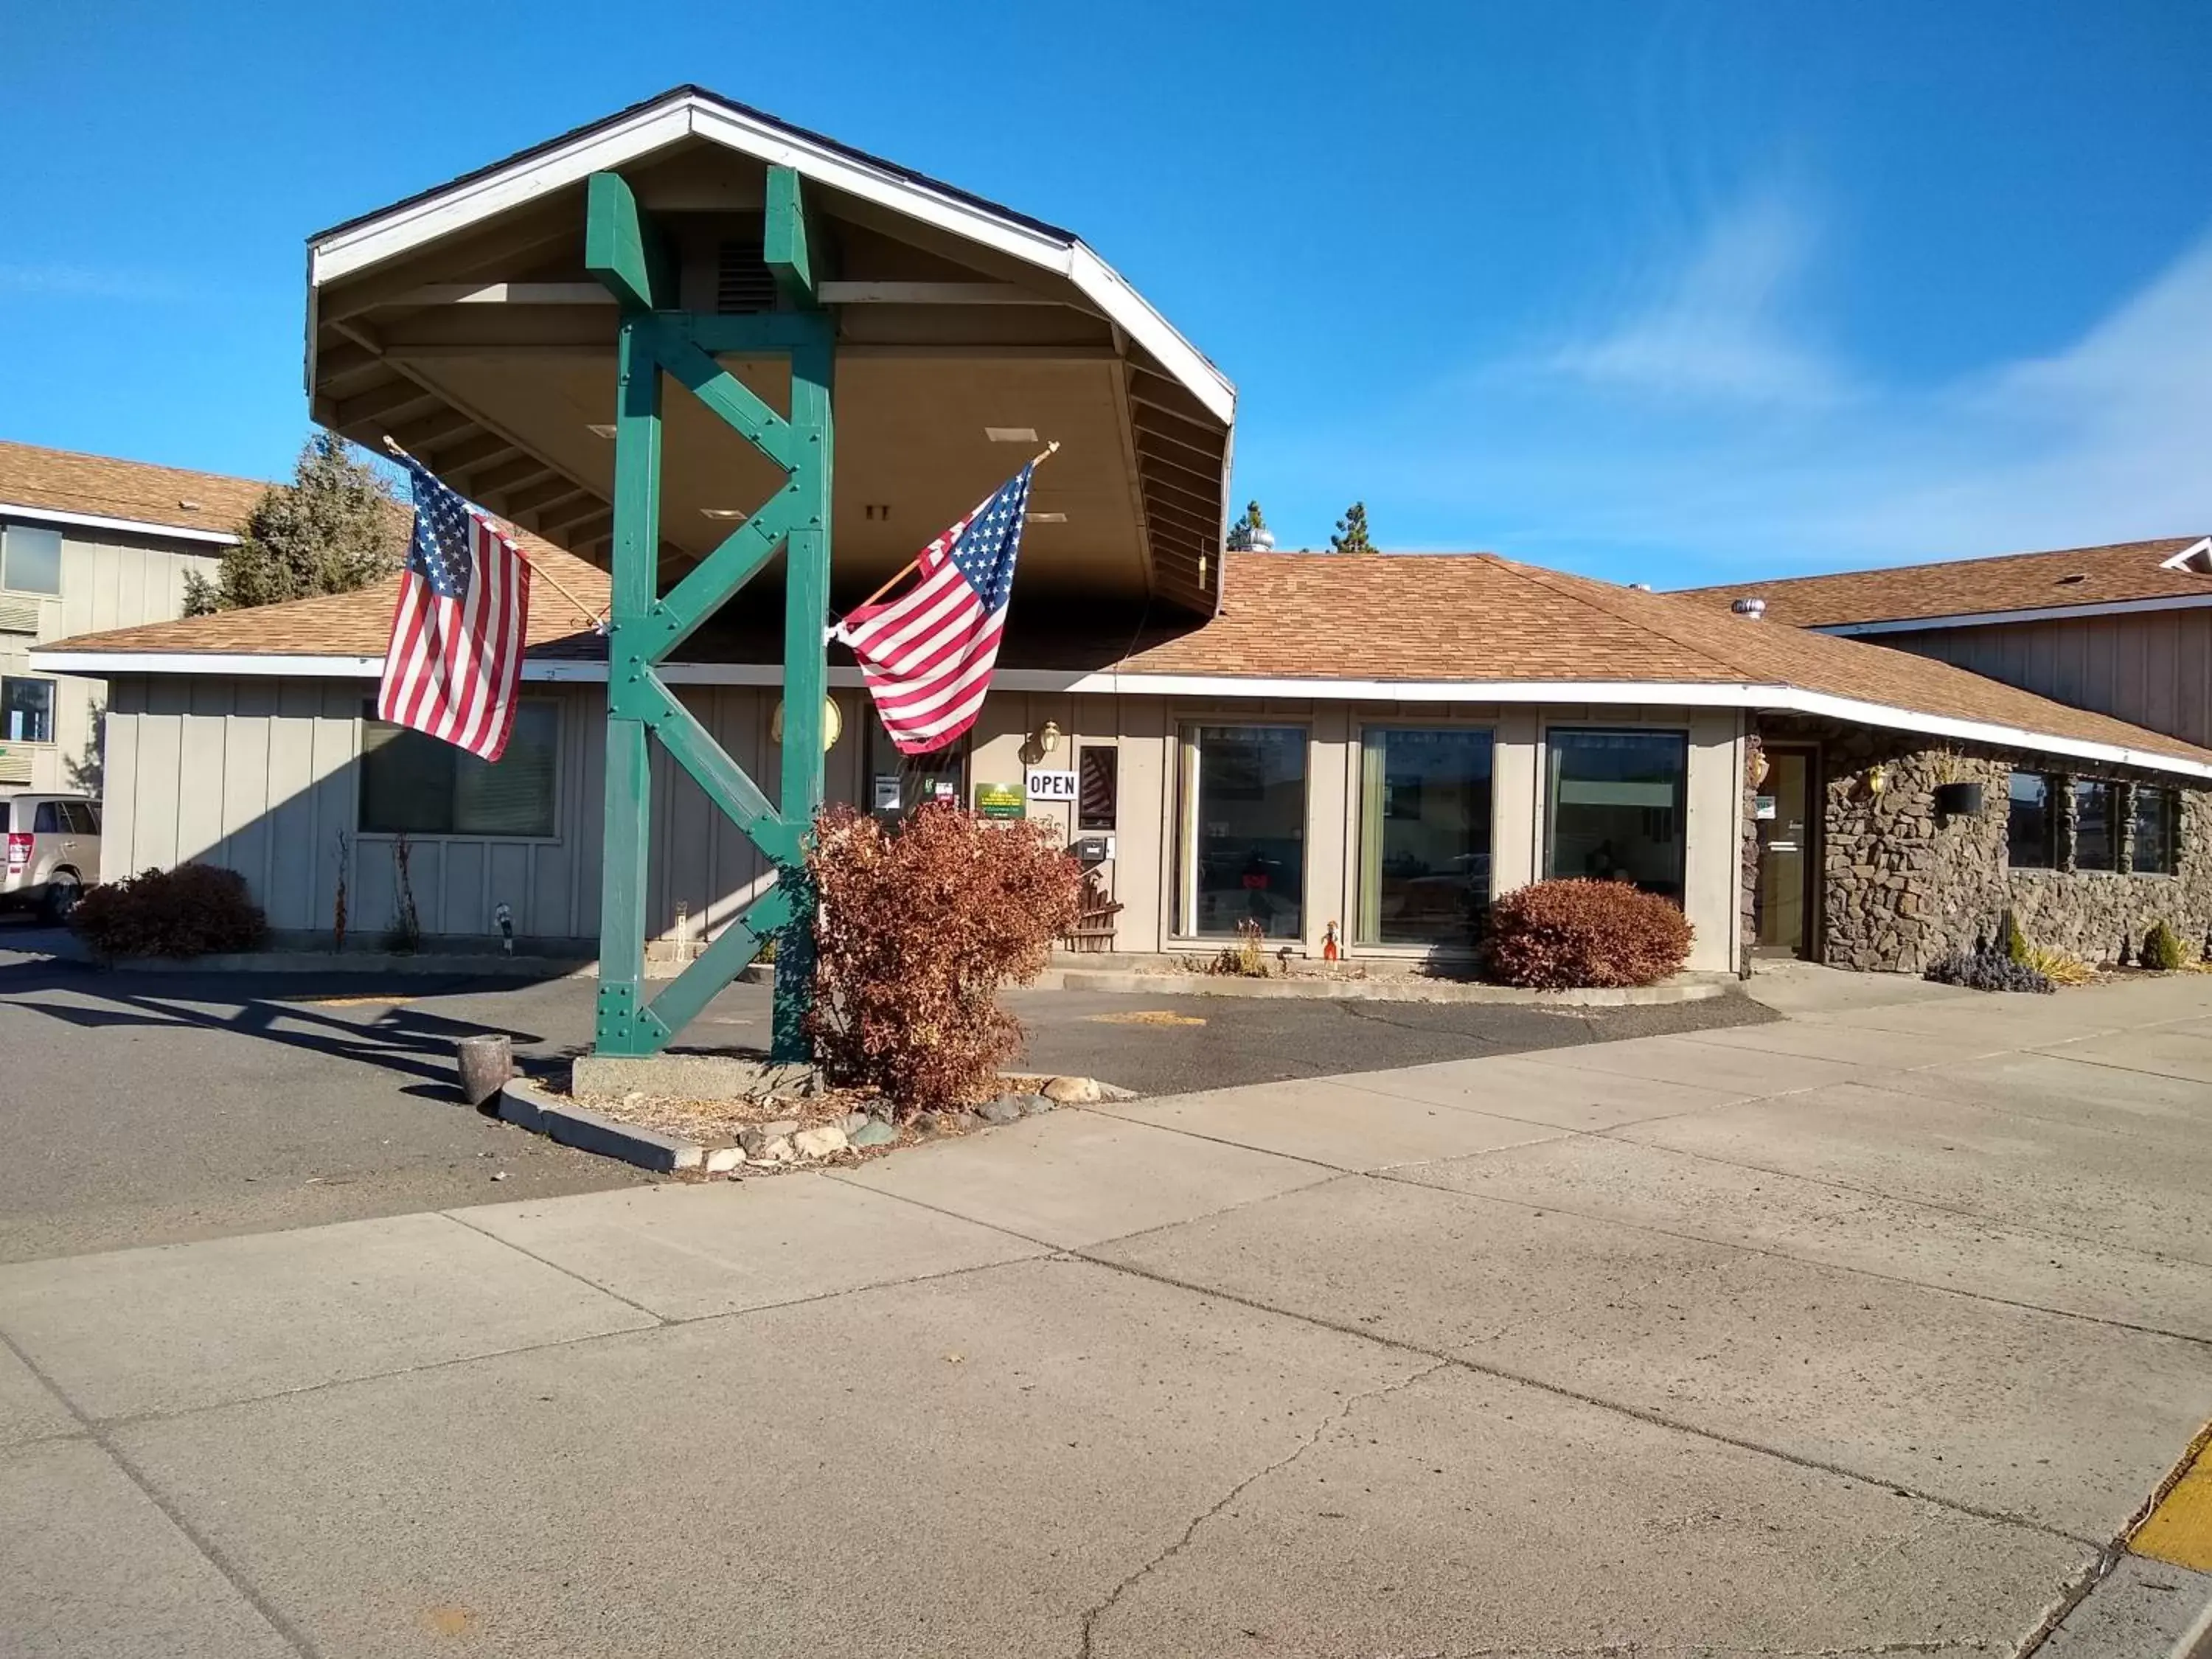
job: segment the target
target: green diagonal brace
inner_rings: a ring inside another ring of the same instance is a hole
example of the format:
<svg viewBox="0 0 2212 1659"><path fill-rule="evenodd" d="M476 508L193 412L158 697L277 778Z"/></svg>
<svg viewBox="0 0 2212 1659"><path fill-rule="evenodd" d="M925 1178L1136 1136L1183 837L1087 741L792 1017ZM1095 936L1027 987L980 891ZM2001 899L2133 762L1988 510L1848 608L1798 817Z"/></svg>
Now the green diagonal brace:
<svg viewBox="0 0 2212 1659"><path fill-rule="evenodd" d="M604 1054L642 1054L659 1051L738 974L772 932L779 937L774 1050L778 1060L811 1057L803 1023L811 994L811 913L804 872L805 841L822 798L832 452L830 390L836 321L820 310L727 317L664 310L668 288L659 251L666 246L619 177L594 174L588 191L587 263L623 305L616 465L614 563L609 643L607 797L597 1049ZM659 744L775 866L777 882L649 1004L641 1000L650 804L648 737ZM655 670L781 548L786 551L785 731L779 800L774 804L670 690ZM680 381L732 430L787 474L787 483L664 598L659 592L661 374ZM781 416L713 360L718 352L787 355L792 374L791 414ZM784 281L811 289L803 209L794 178L771 193Z"/></svg>

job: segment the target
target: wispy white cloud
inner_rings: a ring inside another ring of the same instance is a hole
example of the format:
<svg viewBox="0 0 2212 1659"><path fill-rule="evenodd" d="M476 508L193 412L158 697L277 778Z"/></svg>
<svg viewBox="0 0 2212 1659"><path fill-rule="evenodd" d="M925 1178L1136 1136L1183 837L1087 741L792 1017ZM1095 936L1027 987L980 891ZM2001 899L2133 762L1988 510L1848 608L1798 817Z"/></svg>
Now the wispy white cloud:
<svg viewBox="0 0 2212 1659"><path fill-rule="evenodd" d="M1356 467L1384 544L1480 546L1662 584L2208 532L2212 520L2212 234L2087 323L2069 342L1940 380L1912 382L1863 369L1826 347L1792 286L1816 241L1811 227L1770 204L1723 220L1662 285L1658 298L1549 351L1481 364L1437 381L1370 424L1368 445L1330 440L1337 476Z"/></svg>
<svg viewBox="0 0 2212 1659"><path fill-rule="evenodd" d="M1815 248L1814 228L1801 205L1776 191L1753 198L1712 222L1688 260L1635 300L1630 314L1567 341L1540 358L1537 367L1603 390L1661 400L1814 405L1836 402L1849 392L1849 376L1792 323L1793 308Z"/></svg>
<svg viewBox="0 0 2212 1659"><path fill-rule="evenodd" d="M0 292L66 299L90 299L131 302L167 301L180 297L180 290L172 283L143 272L61 263L0 263Z"/></svg>

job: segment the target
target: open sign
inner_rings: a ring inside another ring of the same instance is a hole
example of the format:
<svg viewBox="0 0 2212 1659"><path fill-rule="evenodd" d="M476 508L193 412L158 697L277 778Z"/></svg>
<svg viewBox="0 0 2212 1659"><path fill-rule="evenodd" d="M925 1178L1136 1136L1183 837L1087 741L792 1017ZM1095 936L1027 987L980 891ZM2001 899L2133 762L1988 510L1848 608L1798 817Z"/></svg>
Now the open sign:
<svg viewBox="0 0 2212 1659"><path fill-rule="evenodd" d="M1056 770L1032 768L1026 772L1025 793L1030 801L1073 802L1079 799L1078 774L1072 770Z"/></svg>

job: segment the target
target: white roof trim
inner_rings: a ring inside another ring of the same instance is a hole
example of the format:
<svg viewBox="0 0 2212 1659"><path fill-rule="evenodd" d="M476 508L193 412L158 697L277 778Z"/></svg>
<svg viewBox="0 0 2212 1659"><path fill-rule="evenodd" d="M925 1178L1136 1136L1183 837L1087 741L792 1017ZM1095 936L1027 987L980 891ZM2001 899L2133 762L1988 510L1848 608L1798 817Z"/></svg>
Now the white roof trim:
<svg viewBox="0 0 2212 1659"><path fill-rule="evenodd" d="M155 534L163 538L193 541L222 546L237 545L241 538L235 533L151 520L76 513L0 501L0 518L21 519L62 526Z"/></svg>
<svg viewBox="0 0 2212 1659"><path fill-rule="evenodd" d="M994 677L1000 690L1190 697L1301 698L1334 702L1576 703L1770 709L2212 781L2212 763L2000 724L1939 715L1784 685L1720 682L1407 681L1337 678L1266 678L1225 676L1118 674L1096 671L1007 670ZM103 675L167 673L232 677L376 678L383 669L380 657L70 651L33 647L32 666L51 672ZM783 683L780 665L670 663L660 672L667 684L771 687ZM525 663L524 679L538 683L601 684L607 678L605 663L541 659ZM829 676L831 685L856 690L862 683L857 667L834 667Z"/></svg>
<svg viewBox="0 0 2212 1659"><path fill-rule="evenodd" d="M1127 332L1224 424L1234 419L1234 386L1115 271L1079 240L1063 241L1034 227L944 192L767 121L686 92L551 149L326 237L309 246L310 289L343 278L514 206L696 135L773 165L789 166L810 181L867 200L1063 277Z"/></svg>
<svg viewBox="0 0 2212 1659"><path fill-rule="evenodd" d="M2212 574L2212 537L2207 537L2182 550L2160 562L2160 568L2172 570L2187 570L2200 574Z"/></svg>
<svg viewBox="0 0 2212 1659"><path fill-rule="evenodd" d="M1811 626L1808 630L1840 637L1854 637L2032 622L2043 622L2212 607L2212 591L2203 593L1984 612L1965 613Z"/></svg>

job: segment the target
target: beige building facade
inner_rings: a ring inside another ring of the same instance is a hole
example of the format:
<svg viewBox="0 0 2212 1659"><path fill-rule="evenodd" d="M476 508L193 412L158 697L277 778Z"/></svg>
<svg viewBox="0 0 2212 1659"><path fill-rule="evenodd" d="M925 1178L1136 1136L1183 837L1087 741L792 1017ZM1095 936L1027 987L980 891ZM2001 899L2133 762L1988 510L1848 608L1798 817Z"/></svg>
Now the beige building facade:
<svg viewBox="0 0 2212 1659"><path fill-rule="evenodd" d="M911 805L939 789L968 807L996 789L1022 793L1031 765L1109 784L1088 799L1026 800L1019 809L1087 854L1114 901L1117 953L1207 952L1236 936L1237 921L1260 921L1269 948L1319 956L1331 929L1350 957L1444 960L1467 954L1470 904L1534 880L1559 857L1583 874L1589 851L1559 848L1551 792L1578 787L1547 762L1568 735L1649 735L1662 753L1678 741L1683 767L1674 801L1628 809L1657 828L1680 859L1679 897L1696 931L1692 967L1724 971L1736 962L1743 724L1739 710L1666 705L1121 696L1007 690L992 696L965 751L936 770L900 762L856 689L836 692L843 732L829 754L829 798L861 808ZM110 857L119 870L202 860L240 870L282 935L330 940L343 889L350 943L368 945L398 922L401 878L379 759L392 732L370 718L371 681L160 674L119 680L106 726ZM596 944L600 885L603 691L596 683L538 685L503 767L519 780L496 808L507 821L405 835L406 883L422 932L432 943L496 936L501 906L526 945L589 955ZM662 956L678 958L716 934L769 879L757 851L682 775L663 763L655 771L649 910ZM680 695L738 762L757 775L774 774L774 686L693 684ZM1402 799L1418 783L1382 775L1394 748L1486 757L1487 779L1454 777L1449 805ZM1241 787L1211 783L1206 764L1247 763L1254 733L1286 775L1267 799L1242 803L1268 823L1233 823ZM1238 866L1209 882L1211 847L1224 840L1240 848ZM1244 870L1266 846L1264 886Z"/></svg>

